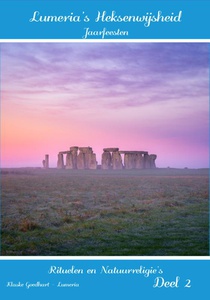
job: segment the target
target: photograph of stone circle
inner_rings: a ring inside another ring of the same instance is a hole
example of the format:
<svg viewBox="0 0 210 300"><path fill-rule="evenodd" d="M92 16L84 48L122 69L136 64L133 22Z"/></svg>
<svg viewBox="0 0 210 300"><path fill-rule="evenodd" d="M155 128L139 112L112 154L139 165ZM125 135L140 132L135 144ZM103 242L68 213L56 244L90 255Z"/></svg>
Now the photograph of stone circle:
<svg viewBox="0 0 210 300"><path fill-rule="evenodd" d="M89 43L75 42L64 42L16 43L1 43L1 256L174 256L209 256L209 250L209 47L207 43L184 43L93 42Z"/></svg>

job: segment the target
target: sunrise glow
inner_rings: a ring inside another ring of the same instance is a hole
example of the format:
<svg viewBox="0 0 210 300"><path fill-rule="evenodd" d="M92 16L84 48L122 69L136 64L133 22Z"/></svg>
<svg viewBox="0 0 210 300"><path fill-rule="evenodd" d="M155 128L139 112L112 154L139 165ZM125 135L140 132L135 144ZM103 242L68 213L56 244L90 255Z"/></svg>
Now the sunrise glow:
<svg viewBox="0 0 210 300"><path fill-rule="evenodd" d="M209 120L209 75L208 44L196 43L6 43L1 45L1 163L2 167L41 167L44 154L50 154L50 167L56 166L58 152L68 150L70 146L91 146L97 155L99 164L104 147L118 147L122 150L140 150L157 154L156 167L197 168L208 167L209 147L208 134Z"/></svg>

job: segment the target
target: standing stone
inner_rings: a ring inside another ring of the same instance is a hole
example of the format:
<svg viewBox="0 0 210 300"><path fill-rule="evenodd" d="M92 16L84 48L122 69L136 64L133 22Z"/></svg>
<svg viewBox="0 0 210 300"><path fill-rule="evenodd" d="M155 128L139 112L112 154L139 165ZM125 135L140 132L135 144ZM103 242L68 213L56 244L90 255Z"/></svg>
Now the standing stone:
<svg viewBox="0 0 210 300"><path fill-rule="evenodd" d="M144 157L144 168L146 169L150 169L151 168L150 157L148 154L145 154Z"/></svg>
<svg viewBox="0 0 210 300"><path fill-rule="evenodd" d="M71 152L69 152L71 151L67 152L66 157L66 169L74 169L73 166L73 157Z"/></svg>
<svg viewBox="0 0 210 300"><path fill-rule="evenodd" d="M63 153L59 153L58 155L57 168L60 169L64 169L64 164Z"/></svg>
<svg viewBox="0 0 210 300"><path fill-rule="evenodd" d="M48 169L49 167L49 156L47 153L45 156L45 168Z"/></svg>
<svg viewBox="0 0 210 300"><path fill-rule="evenodd" d="M43 168L45 168L45 160L42 161Z"/></svg>
<svg viewBox="0 0 210 300"><path fill-rule="evenodd" d="M77 157L77 169L85 169L85 157L84 153L80 150L80 151Z"/></svg>
<svg viewBox="0 0 210 300"><path fill-rule="evenodd" d="M123 169L123 167L121 155L119 151L116 151L112 153L112 167L114 170L119 169Z"/></svg>
<svg viewBox="0 0 210 300"><path fill-rule="evenodd" d="M126 152L124 158L124 163L125 169L133 169L135 164L134 163L134 157L132 153L130 153Z"/></svg>
<svg viewBox="0 0 210 300"><path fill-rule="evenodd" d="M79 150L80 152L77 158L77 168L80 169L97 169L97 166L96 155L93 151L91 147L80 147Z"/></svg>
<svg viewBox="0 0 210 300"><path fill-rule="evenodd" d="M96 153L95 155L92 150L88 153L85 153L85 165L86 169L97 169Z"/></svg>
<svg viewBox="0 0 210 300"><path fill-rule="evenodd" d="M112 164L111 163L112 160L111 153L106 151L104 153L103 151L102 157L101 168L105 170L109 169L108 170L112 168Z"/></svg>
<svg viewBox="0 0 210 300"><path fill-rule="evenodd" d="M85 165L85 169L89 169L91 161L92 152L90 151L86 151L88 152L84 152L84 157Z"/></svg>
<svg viewBox="0 0 210 300"><path fill-rule="evenodd" d="M125 169L129 169L129 155L130 154L126 153L124 155L124 167Z"/></svg>
<svg viewBox="0 0 210 300"><path fill-rule="evenodd" d="M154 169L155 167L156 169L155 159L156 161L157 155L153 154L152 154L149 155L150 159L150 168Z"/></svg>
<svg viewBox="0 0 210 300"><path fill-rule="evenodd" d="M77 146L73 146L75 147L70 147L70 151L72 156L72 169L77 169L77 162L78 148Z"/></svg>
<svg viewBox="0 0 210 300"><path fill-rule="evenodd" d="M48 156L46 153L45 158L42 162L43 166L43 168L48 169L49 167L49 154Z"/></svg>
<svg viewBox="0 0 210 300"><path fill-rule="evenodd" d="M142 154L140 153L139 152L136 156L136 169L144 169L144 159Z"/></svg>
<svg viewBox="0 0 210 300"><path fill-rule="evenodd" d="M97 154L93 153L90 155L89 165L89 169L97 169L97 166L96 155Z"/></svg>
<svg viewBox="0 0 210 300"><path fill-rule="evenodd" d="M89 169L91 160L91 155L92 157L93 152L91 147L82 147L78 149L80 149L80 150L84 155L84 169Z"/></svg>
<svg viewBox="0 0 210 300"><path fill-rule="evenodd" d="M137 151L136 153L132 153L132 169L137 169L138 161L139 157L139 153Z"/></svg>

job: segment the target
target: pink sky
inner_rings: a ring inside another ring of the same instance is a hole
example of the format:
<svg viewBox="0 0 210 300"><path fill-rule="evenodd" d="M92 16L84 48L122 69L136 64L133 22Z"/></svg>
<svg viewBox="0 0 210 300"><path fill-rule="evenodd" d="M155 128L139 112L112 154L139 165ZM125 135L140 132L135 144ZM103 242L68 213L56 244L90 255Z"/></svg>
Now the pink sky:
<svg viewBox="0 0 210 300"><path fill-rule="evenodd" d="M68 150L70 146L91 146L97 155L99 164L104 147L118 147L122 150L140 150L157 154L156 163L158 167L197 168L208 167L209 147L208 135L209 121L209 77L208 44L203 43L6 43L1 45L1 163L2 167L16 167L41 166L45 154L50 154L50 167L56 166L58 152Z"/></svg>

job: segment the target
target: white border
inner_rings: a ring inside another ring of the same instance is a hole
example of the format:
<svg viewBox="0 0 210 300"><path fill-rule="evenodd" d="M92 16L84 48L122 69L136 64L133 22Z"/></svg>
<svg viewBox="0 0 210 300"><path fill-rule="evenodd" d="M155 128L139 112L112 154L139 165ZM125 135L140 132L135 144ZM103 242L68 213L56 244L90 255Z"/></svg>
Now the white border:
<svg viewBox="0 0 210 300"><path fill-rule="evenodd" d="M131 42L140 43L172 43L170 42L183 43L210 43L210 39L104 39L100 38L98 39L0 39L0 43L29 43L33 42L40 43L50 43L54 42L59 43L98 43L102 42L117 43L127 43Z"/></svg>
<svg viewBox="0 0 210 300"><path fill-rule="evenodd" d="M113 260L137 260L135 261L142 260L192 260L210 260L210 256L109 256L60 256L0 256L0 261L3 260L63 260Z"/></svg>
<svg viewBox="0 0 210 300"><path fill-rule="evenodd" d="M0 256L0 261L7 260L51 260L137 260L171 260L210 260L210 252L208 256ZM210 43L210 39L0 39L0 44L3 43L56 43L102 43L100 42L107 43L134 43L132 42L139 43L187 43Z"/></svg>

